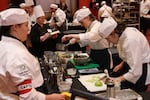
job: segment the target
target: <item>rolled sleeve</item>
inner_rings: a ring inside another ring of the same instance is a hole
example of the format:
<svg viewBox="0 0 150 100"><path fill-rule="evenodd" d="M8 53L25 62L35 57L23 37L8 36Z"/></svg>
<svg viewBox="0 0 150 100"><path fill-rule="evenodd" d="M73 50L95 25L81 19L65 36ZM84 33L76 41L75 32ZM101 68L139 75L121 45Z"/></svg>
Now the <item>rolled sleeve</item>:
<svg viewBox="0 0 150 100"><path fill-rule="evenodd" d="M88 41L86 34L87 33L82 33L84 34L79 34L79 36L80 40L79 45L82 47L86 46L88 44L87 40Z"/></svg>
<svg viewBox="0 0 150 100"><path fill-rule="evenodd" d="M127 73L122 76L128 81L135 84L137 81L137 77L133 77L135 76L130 72Z"/></svg>

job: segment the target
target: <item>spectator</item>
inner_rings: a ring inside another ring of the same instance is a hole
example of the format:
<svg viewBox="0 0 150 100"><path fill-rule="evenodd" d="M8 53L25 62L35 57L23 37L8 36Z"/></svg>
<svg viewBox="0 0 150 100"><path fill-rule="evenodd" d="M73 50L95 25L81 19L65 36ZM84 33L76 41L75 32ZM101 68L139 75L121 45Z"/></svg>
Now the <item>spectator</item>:
<svg viewBox="0 0 150 100"><path fill-rule="evenodd" d="M50 7L50 12L52 16L51 17L50 22L49 20L50 25L49 23L50 26L55 28L61 31L62 33L65 29L66 31L66 22L65 24L66 19L66 15L64 11L57 7L59 6L55 4L51 4Z"/></svg>
<svg viewBox="0 0 150 100"><path fill-rule="evenodd" d="M49 25L48 24L44 24L45 20L45 15L40 5L39 5L35 7L35 14L37 22L36 23L31 29L30 36L31 42L32 44L31 53L37 57L43 57L44 51L55 51L56 49L57 34L52 36L49 34L48 29L50 29Z"/></svg>

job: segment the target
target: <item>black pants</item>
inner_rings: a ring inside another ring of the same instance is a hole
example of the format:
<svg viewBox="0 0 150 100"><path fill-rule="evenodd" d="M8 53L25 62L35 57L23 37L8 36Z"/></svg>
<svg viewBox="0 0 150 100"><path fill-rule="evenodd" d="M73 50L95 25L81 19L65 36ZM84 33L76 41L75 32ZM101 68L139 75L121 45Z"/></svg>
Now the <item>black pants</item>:
<svg viewBox="0 0 150 100"><path fill-rule="evenodd" d="M150 18L148 18L140 17L140 31L143 32L143 33L146 37L147 30L150 29Z"/></svg>
<svg viewBox="0 0 150 100"><path fill-rule="evenodd" d="M121 83L121 89L130 88L134 90L134 91L141 92L146 91L147 87L147 85L145 85L147 74L147 63L146 63L144 64L143 65L142 74L138 81L134 84L128 81L125 81Z"/></svg>
<svg viewBox="0 0 150 100"><path fill-rule="evenodd" d="M110 61L110 55L108 51L108 49L98 50L93 50L92 48L90 55L91 59L96 63L99 64L100 67L98 68L102 70L107 69L109 70L110 68L110 63L111 59Z"/></svg>

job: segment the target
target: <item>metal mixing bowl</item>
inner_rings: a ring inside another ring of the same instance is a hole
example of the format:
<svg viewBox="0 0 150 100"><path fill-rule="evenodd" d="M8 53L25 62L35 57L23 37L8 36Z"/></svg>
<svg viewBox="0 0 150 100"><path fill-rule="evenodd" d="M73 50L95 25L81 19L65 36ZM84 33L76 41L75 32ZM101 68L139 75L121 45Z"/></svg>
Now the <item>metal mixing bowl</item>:
<svg viewBox="0 0 150 100"><path fill-rule="evenodd" d="M90 61L89 56L83 55L75 55L73 59L76 65L85 65Z"/></svg>

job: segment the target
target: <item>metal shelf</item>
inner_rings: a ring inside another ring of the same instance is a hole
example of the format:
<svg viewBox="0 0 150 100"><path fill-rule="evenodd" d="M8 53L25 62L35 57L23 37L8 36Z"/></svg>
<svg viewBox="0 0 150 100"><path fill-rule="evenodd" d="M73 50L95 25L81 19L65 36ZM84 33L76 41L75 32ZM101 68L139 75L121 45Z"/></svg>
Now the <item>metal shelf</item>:
<svg viewBox="0 0 150 100"><path fill-rule="evenodd" d="M117 5L113 8L113 12L116 17L122 20L126 23L127 23L128 26L134 26L138 28L139 28L139 5L140 7L139 3L140 5L140 0L134 0L134 2L132 1L131 3L130 0L122 0L119 2L114 2L114 5Z"/></svg>

